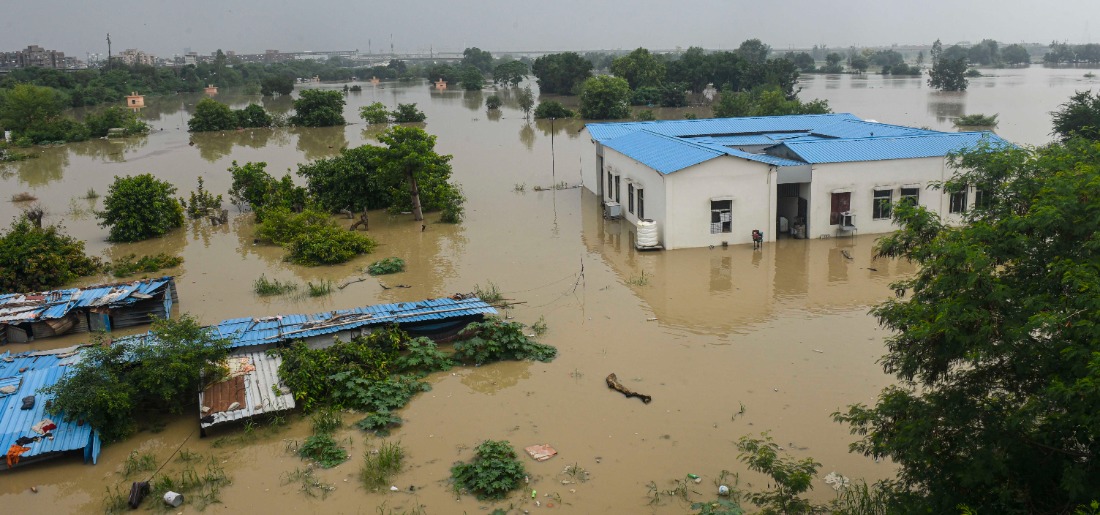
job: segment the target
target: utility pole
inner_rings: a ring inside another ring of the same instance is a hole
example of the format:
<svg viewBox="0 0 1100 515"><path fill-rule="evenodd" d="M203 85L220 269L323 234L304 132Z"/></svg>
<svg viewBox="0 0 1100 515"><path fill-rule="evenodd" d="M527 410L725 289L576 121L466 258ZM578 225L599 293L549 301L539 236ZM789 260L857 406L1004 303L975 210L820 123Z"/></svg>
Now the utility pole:
<svg viewBox="0 0 1100 515"><path fill-rule="evenodd" d="M108 57L107 64L108 68L110 68L111 56L111 42L110 35L111 34L107 33L107 38L106 38L108 46Z"/></svg>

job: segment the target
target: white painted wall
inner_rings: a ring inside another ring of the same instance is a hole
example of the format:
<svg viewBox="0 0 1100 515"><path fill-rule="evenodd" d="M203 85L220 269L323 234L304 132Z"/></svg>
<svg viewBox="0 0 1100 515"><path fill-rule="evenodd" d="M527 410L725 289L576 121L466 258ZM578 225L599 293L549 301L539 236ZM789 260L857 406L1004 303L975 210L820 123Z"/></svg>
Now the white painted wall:
<svg viewBox="0 0 1100 515"><path fill-rule="evenodd" d="M666 175L668 212L663 243L666 248L702 247L711 245L752 243L751 232L755 228L764 231L767 241L774 241L775 199L775 172L765 164L728 156L718 158ZM711 198L732 198L732 231L727 233L710 234Z"/></svg>
<svg viewBox="0 0 1100 515"><path fill-rule="evenodd" d="M927 188L930 183L944 180L951 175L942 156L928 158L822 164L814 166L811 184L811 199L809 207L809 238L825 235L836 236L838 226L829 224L831 205L831 194L838 190L851 191L851 211L855 216L855 224L859 234L875 234L892 232L898 229L890 219L872 220L873 195L875 189L889 189L893 191L892 202L896 204L900 198L900 190L903 185L920 184L919 203L930 210L941 214L948 222L958 217L947 217L948 200L942 191Z"/></svg>
<svg viewBox="0 0 1100 515"><path fill-rule="evenodd" d="M604 170L601 177L604 193L602 200L610 200L615 198L614 192L606 188L608 170L619 177L619 197L624 219L634 224L638 221L636 205L634 214L629 211L628 187L631 183L637 188L644 188L644 217L657 222L659 242L665 243L665 227L667 218L666 189L666 177L649 167L612 149L604 147ZM600 190L598 186L594 185L589 189L595 192ZM590 187L586 178L586 187Z"/></svg>

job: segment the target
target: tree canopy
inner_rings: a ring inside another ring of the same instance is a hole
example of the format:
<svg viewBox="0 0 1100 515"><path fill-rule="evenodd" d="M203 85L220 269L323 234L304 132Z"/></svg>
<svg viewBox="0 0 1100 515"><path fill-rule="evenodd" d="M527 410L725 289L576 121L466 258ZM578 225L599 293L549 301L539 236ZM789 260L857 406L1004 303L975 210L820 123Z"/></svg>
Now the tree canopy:
<svg viewBox="0 0 1100 515"><path fill-rule="evenodd" d="M515 88L519 84L529 72L528 66L523 62L516 60L510 60L501 63L494 68L492 73L494 83L502 85L508 84Z"/></svg>
<svg viewBox="0 0 1100 515"><path fill-rule="evenodd" d="M1051 113L1053 118L1054 134L1058 136L1064 141L1076 136L1100 142L1100 93L1094 93L1087 91L1077 91L1068 102L1062 104L1058 110Z"/></svg>
<svg viewBox="0 0 1100 515"><path fill-rule="evenodd" d="M345 120L343 116L343 108L345 104L344 95L339 91L331 90L307 89L300 92L300 97L294 101L295 115L290 119L290 123L300 126L311 127L321 127L345 125Z"/></svg>
<svg viewBox="0 0 1100 515"><path fill-rule="evenodd" d="M537 78L541 93L570 95L576 94L578 86L590 77L593 64L574 52L566 52L557 54L551 54L537 58L533 63L532 72Z"/></svg>
<svg viewBox="0 0 1100 515"><path fill-rule="evenodd" d="M7 232L0 235L0 292L30 292L47 290L61 286L79 277L89 275L99 270L101 265L99 259L85 255L85 243L65 234L59 226L38 227L24 216L13 221Z"/></svg>
<svg viewBox="0 0 1100 515"><path fill-rule="evenodd" d="M103 200L104 211L96 212L96 217L101 219L100 226L110 228L109 240L113 242L133 242L160 236L174 228L182 226L184 219L183 210L175 196L176 188L168 182L157 179L152 174L143 174L135 176L116 177Z"/></svg>
<svg viewBox="0 0 1100 515"><path fill-rule="evenodd" d="M878 241L877 255L909 259L920 266L918 273L892 286L910 295L885 302L871 311L892 334L881 362L886 372L896 375L900 383L883 390L874 406L858 404L834 416L861 437L851 447L862 454L889 457L899 466L898 485L913 512L955 513L962 504L979 513L1063 513L1095 499L1100 489L1100 418L1096 407L1100 405L1100 325L1095 324L1100 308L1100 250L1095 241L1100 228L1096 199L1100 198L1100 143L1079 139L1042 148L972 149L951 159L957 174L941 187L948 192L977 187L976 203L964 214L962 226L950 226L921 206L897 205L893 217L902 230Z"/></svg>
<svg viewBox="0 0 1100 515"><path fill-rule="evenodd" d="M790 100L775 86L768 88L759 88L746 92L737 92L727 89L722 91L719 101L714 106L714 116L718 118L731 117L772 116L802 114L827 114L832 112L826 100L818 99L804 103L796 98Z"/></svg>
<svg viewBox="0 0 1100 515"><path fill-rule="evenodd" d="M968 65L966 55L958 56L953 56L948 52L943 50L941 42L936 40L931 51L932 67L928 81L929 86L944 91L965 91L968 85L968 80L965 75Z"/></svg>
<svg viewBox="0 0 1100 515"><path fill-rule="evenodd" d="M476 47L466 48L463 52L463 58L461 62L463 67L473 67L484 73L491 73L493 70L492 62L493 62L492 54L488 51L482 50Z"/></svg>
<svg viewBox="0 0 1100 515"><path fill-rule="evenodd" d="M644 48L638 48L628 54L612 60L610 69L613 74L626 80L632 89L648 86L654 87L659 86L664 79L666 71L664 62Z"/></svg>
<svg viewBox="0 0 1100 515"><path fill-rule="evenodd" d="M229 106L210 98L204 98L196 104L194 113L188 121L189 132L201 132L231 130L237 127L237 120Z"/></svg>
<svg viewBox="0 0 1100 515"><path fill-rule="evenodd" d="M629 103L631 98L630 87L626 80L618 77L602 75L587 79L581 87L580 100L580 112L582 117L588 119L621 119L630 117Z"/></svg>

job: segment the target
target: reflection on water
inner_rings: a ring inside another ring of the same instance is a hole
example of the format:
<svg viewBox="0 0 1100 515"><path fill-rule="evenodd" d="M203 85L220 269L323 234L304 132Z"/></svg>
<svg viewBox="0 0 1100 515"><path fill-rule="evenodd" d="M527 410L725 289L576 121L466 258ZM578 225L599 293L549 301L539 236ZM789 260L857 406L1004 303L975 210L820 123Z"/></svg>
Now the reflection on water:
<svg viewBox="0 0 1100 515"><path fill-rule="evenodd" d="M475 368L461 375L461 382L475 392L492 395L516 385L521 381L530 377L531 361L522 361L520 362L507 362Z"/></svg>
<svg viewBox="0 0 1100 515"><path fill-rule="evenodd" d="M527 149L529 151L533 149L536 134L534 129L530 123L526 123L519 129L519 139Z"/></svg>
<svg viewBox="0 0 1100 515"><path fill-rule="evenodd" d="M75 155L91 157L106 162L125 162L127 153L132 154L147 145L149 137L144 135L121 138L96 139L68 145L68 147Z"/></svg>
<svg viewBox="0 0 1100 515"><path fill-rule="evenodd" d="M941 123L951 122L965 114L966 92L941 92L935 91L928 94L928 113L935 115L937 121Z"/></svg>
<svg viewBox="0 0 1100 515"><path fill-rule="evenodd" d="M48 185L52 182L61 180L64 175L64 170L69 166L69 155L70 149L66 146L59 146L55 147L37 147L24 152L34 155L34 158L5 165L0 163L0 172L6 178L14 175L22 185L30 187L40 187ZM10 171L14 169L14 174Z"/></svg>
<svg viewBox="0 0 1100 515"><path fill-rule="evenodd" d="M348 142L345 135L345 127L307 128L292 128L291 132L298 136L296 147L308 161L337 155L341 149L348 147Z"/></svg>
<svg viewBox="0 0 1100 515"><path fill-rule="evenodd" d="M480 111L484 105L483 95L481 90L477 90L475 91L464 91L462 104L468 109L472 111Z"/></svg>

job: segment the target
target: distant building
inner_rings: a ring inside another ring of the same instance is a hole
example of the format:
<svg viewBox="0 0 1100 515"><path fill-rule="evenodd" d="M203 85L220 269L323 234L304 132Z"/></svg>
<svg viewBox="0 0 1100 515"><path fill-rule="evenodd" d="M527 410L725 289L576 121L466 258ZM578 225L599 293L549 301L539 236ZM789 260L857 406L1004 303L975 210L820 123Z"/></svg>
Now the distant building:
<svg viewBox="0 0 1100 515"><path fill-rule="evenodd" d="M148 54L143 51L136 49L126 49L115 58L129 66L140 65L152 66L156 64L156 58L153 54Z"/></svg>
<svg viewBox="0 0 1100 515"><path fill-rule="evenodd" d="M45 49L37 45L29 45L26 49L13 52L0 52L0 69L7 69L37 67L57 69L75 68L78 62L73 58L66 58L63 52Z"/></svg>
<svg viewBox="0 0 1100 515"><path fill-rule="evenodd" d="M132 91L131 95L126 96L126 107L136 110L145 107L144 100L144 96Z"/></svg>

